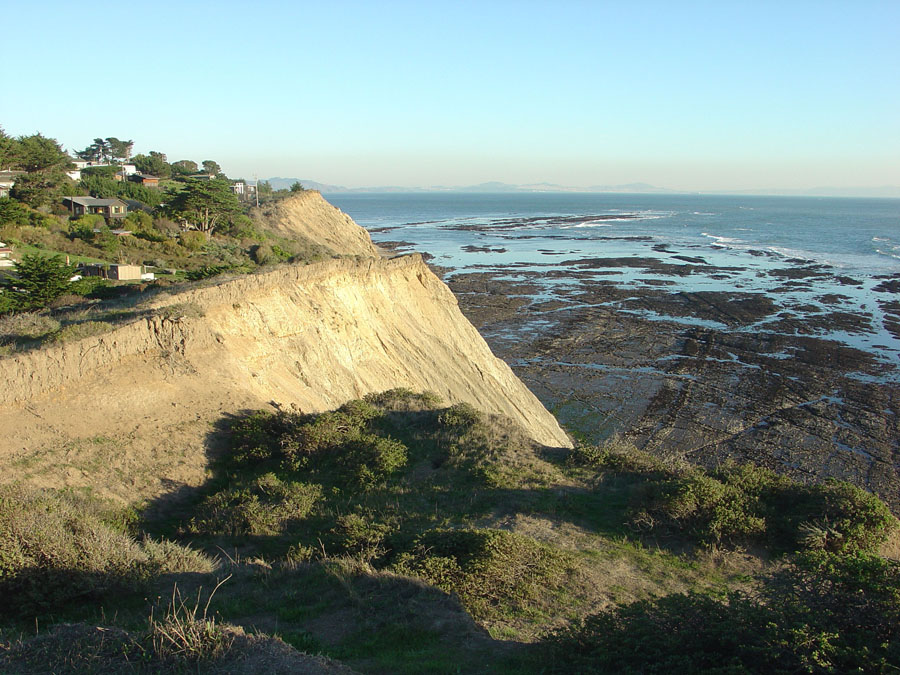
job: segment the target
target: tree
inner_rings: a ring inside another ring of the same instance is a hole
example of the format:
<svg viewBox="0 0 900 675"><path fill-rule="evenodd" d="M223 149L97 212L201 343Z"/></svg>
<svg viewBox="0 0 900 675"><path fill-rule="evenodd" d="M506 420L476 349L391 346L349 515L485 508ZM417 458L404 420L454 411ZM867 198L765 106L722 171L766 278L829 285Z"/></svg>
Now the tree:
<svg viewBox="0 0 900 675"><path fill-rule="evenodd" d="M14 276L0 279L0 288L13 299L13 306L18 310L28 310L41 309L66 292L75 270L74 266L66 264L61 255L48 257L26 254L16 266Z"/></svg>
<svg viewBox="0 0 900 675"><path fill-rule="evenodd" d="M106 140L99 138L95 138L93 143L83 150L75 153L80 158L87 161L93 161L102 162L108 159L110 151L109 145Z"/></svg>
<svg viewBox="0 0 900 675"><path fill-rule="evenodd" d="M71 160L55 139L47 138L38 133L28 136L20 136L15 142L15 158L11 166L27 172L17 177L9 196L35 207L42 206L61 196L63 192L71 192L74 186L66 174L66 170L72 167Z"/></svg>
<svg viewBox="0 0 900 675"><path fill-rule="evenodd" d="M9 194L12 198L22 202L33 208L37 208L57 201L67 194L78 194L75 183L69 179L64 170L56 168L46 170L27 173L17 176L14 184Z"/></svg>
<svg viewBox="0 0 900 675"><path fill-rule="evenodd" d="M11 167L15 163L18 153L18 142L13 138L7 135L4 130L0 126L0 170Z"/></svg>
<svg viewBox="0 0 900 675"><path fill-rule="evenodd" d="M196 162L189 160L179 160L171 164L172 169L174 174L179 175L187 175L196 174L199 170Z"/></svg>
<svg viewBox="0 0 900 675"><path fill-rule="evenodd" d="M148 155L140 154L133 157L132 162L139 172L163 178L169 178L172 173L171 167L167 161L167 156L163 153L155 151L150 151Z"/></svg>
<svg viewBox="0 0 900 675"><path fill-rule="evenodd" d="M114 137L105 138L109 153L109 157L114 161L122 161L127 162L130 158L134 143L132 140L122 141Z"/></svg>
<svg viewBox="0 0 900 675"><path fill-rule="evenodd" d="M290 192L295 193L301 192L305 191L305 189L299 181L295 181L290 187Z"/></svg>
<svg viewBox="0 0 900 675"><path fill-rule="evenodd" d="M210 175L218 177L222 174L221 166L216 162L212 160L203 160L202 165L204 172Z"/></svg>
<svg viewBox="0 0 900 675"><path fill-rule="evenodd" d="M28 136L20 136L17 140L17 158L15 164L17 168L30 172L42 171L52 169L67 169L71 167L71 160L55 139L47 138L38 133Z"/></svg>
<svg viewBox="0 0 900 675"><path fill-rule="evenodd" d="M195 229L205 233L208 238L217 225L240 213L240 204L236 196L231 190L229 181L221 179L206 180L194 179L186 179L183 188L176 192L170 192L168 196L168 210L177 219L181 220L184 226L193 225Z"/></svg>

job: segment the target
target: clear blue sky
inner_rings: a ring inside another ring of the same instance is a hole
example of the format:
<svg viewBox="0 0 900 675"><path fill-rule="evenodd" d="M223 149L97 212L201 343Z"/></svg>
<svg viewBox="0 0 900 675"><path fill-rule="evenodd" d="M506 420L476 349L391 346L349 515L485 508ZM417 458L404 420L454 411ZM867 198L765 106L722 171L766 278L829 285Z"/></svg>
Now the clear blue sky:
<svg viewBox="0 0 900 675"><path fill-rule="evenodd" d="M13 136L41 130L71 150L84 148L96 136L134 139L136 152L165 151L170 159L217 159L230 176L291 176L345 185L460 185L492 180L519 183L546 181L574 185L611 184L641 181L679 189L900 185L900 0L857 1L575 2L459 2L230 2L20 2L2 1L4 72L0 93L0 124Z"/></svg>

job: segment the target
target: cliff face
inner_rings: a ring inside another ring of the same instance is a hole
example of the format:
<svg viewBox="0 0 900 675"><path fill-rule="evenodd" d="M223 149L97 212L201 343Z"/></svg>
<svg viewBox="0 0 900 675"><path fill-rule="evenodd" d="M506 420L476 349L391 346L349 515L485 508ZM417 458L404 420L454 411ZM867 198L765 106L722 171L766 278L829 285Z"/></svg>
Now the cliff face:
<svg viewBox="0 0 900 675"><path fill-rule="evenodd" d="M302 237L329 248L336 254L370 256L379 256L378 252L365 229L357 225L349 216L330 204L316 191L305 191L261 210L253 215L269 229L282 236L289 237Z"/></svg>
<svg viewBox="0 0 900 675"><path fill-rule="evenodd" d="M454 296L417 256L389 259L337 259L314 265L283 268L169 296L158 297L146 307L149 316L102 335L1 360L6 384L0 391L0 462L15 469L0 480L22 479L45 485L90 486L129 500L161 494L181 486L198 484L206 477L209 445L215 434L214 424L231 414L275 404L296 404L305 412L321 411L366 394L397 387L435 391L449 403L466 401L483 410L511 416L540 444L569 447L570 442L555 420L503 362L493 356L483 339L460 312Z"/></svg>

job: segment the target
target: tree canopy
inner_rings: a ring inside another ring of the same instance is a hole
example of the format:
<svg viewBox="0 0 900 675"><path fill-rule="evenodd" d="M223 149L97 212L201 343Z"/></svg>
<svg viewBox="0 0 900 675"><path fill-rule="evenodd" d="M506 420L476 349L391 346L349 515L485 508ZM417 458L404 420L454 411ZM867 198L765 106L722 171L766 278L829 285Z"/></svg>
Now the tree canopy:
<svg viewBox="0 0 900 675"><path fill-rule="evenodd" d="M197 163L191 160L180 160L170 164L174 174L181 175L186 175L195 174L199 171Z"/></svg>
<svg viewBox="0 0 900 675"><path fill-rule="evenodd" d="M172 215L186 225L191 225L208 236L219 224L240 213L240 202L231 190L229 181L221 179L206 180L194 179L186 179L180 190L168 193L168 209Z"/></svg>
<svg viewBox="0 0 900 675"><path fill-rule="evenodd" d="M0 170L6 169L11 167L17 154L17 142L13 138L6 134L2 127L0 127Z"/></svg>
<svg viewBox="0 0 900 675"><path fill-rule="evenodd" d="M92 144L88 146L84 150L76 152L77 156L84 160L104 162L109 161L127 161L130 157L134 142L132 140L122 141L115 137L109 137L105 139L101 138L95 138Z"/></svg>
<svg viewBox="0 0 900 675"><path fill-rule="evenodd" d="M71 167L71 160L55 139L45 137L39 133L27 136L21 136L17 139L16 156L14 166L27 172L33 172L59 168L64 169Z"/></svg>
<svg viewBox="0 0 900 675"><path fill-rule="evenodd" d="M132 162L140 173L156 176L162 178L169 178L172 173L171 167L168 163L166 154L155 151L150 151L148 155L140 154L133 156Z"/></svg>
<svg viewBox="0 0 900 675"><path fill-rule="evenodd" d="M207 173L214 176L219 176L222 174L222 170L219 164L212 160L204 160L202 163L203 170Z"/></svg>
<svg viewBox="0 0 900 675"><path fill-rule="evenodd" d="M16 266L14 276L0 279L0 289L9 294L15 309L28 310L41 309L66 292L75 270L74 266L66 264L61 255L47 257L25 254Z"/></svg>
<svg viewBox="0 0 900 675"><path fill-rule="evenodd" d="M33 207L41 206L56 200L65 192L71 191L74 186L66 174L66 170L72 167L71 160L55 139L48 138L38 133L28 136L21 136L14 140L7 137L0 144L0 156L4 151L8 157L7 161L11 167L23 170L27 173L17 177L10 196Z"/></svg>

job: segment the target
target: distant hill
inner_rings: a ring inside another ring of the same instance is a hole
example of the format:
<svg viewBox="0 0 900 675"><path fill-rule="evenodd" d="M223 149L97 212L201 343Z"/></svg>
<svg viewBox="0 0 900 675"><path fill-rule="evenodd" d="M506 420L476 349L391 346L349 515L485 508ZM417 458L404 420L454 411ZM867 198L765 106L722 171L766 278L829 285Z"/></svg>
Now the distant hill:
<svg viewBox="0 0 900 675"><path fill-rule="evenodd" d="M440 192L463 193L520 193L551 192L596 193L671 194L711 194L838 197L861 198L900 198L900 186L860 187L817 187L802 189L769 188L765 189L682 191L665 188L641 182L612 185L570 186L543 182L531 184L510 184L494 181L464 186L378 186L355 188L322 183L307 179L275 177L267 179L274 189L287 189L298 180L305 188L327 193L431 193Z"/></svg>
<svg viewBox="0 0 900 675"><path fill-rule="evenodd" d="M763 189L704 192L708 194L762 195L789 196L810 196L833 197L864 198L900 198L900 186L891 186L887 185L876 187L834 187L826 186L801 189L781 189L777 188Z"/></svg>
<svg viewBox="0 0 900 675"><path fill-rule="evenodd" d="M300 182L305 188L317 190L323 193L424 193L429 192L486 193L551 192L656 193L676 194L681 192L644 183L633 183L621 185L570 186L548 183L524 184L510 184L494 181L465 186L378 186L355 188L321 183L313 180L293 178L273 177L266 180L276 189L287 189L296 182Z"/></svg>

